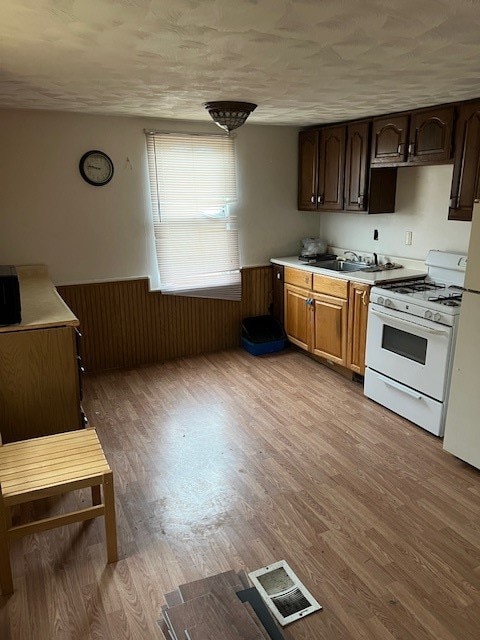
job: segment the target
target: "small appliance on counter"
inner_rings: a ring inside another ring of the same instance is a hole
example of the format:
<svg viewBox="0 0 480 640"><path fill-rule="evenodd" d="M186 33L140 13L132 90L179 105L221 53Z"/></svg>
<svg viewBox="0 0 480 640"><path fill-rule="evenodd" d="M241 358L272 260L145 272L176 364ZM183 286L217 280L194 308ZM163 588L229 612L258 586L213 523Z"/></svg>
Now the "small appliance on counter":
<svg viewBox="0 0 480 640"><path fill-rule="evenodd" d="M15 267L10 265L0 265L0 326L16 324L21 322L21 306L19 281Z"/></svg>
<svg viewBox="0 0 480 640"><path fill-rule="evenodd" d="M298 259L308 264L320 261L333 260L338 256L334 254L327 253L327 243L323 240L319 238L302 238L302 249Z"/></svg>

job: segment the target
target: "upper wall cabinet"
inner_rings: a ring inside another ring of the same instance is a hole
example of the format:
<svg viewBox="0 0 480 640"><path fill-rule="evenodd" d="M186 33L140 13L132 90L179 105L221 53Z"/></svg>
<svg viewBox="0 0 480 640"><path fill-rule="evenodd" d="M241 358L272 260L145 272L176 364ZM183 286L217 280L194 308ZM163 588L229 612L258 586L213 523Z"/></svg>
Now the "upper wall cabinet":
<svg viewBox="0 0 480 640"><path fill-rule="evenodd" d="M347 127L347 138L344 193L344 208L348 211L365 211L367 207L368 183L368 166L370 135L370 122L359 122L357 123L350 123Z"/></svg>
<svg viewBox="0 0 480 640"><path fill-rule="evenodd" d="M370 121L360 121L338 126L326 127L300 132L299 141L298 209L308 211L343 211L377 213L393 212L395 204L396 176L396 168L381 166L373 169L369 168Z"/></svg>
<svg viewBox="0 0 480 640"><path fill-rule="evenodd" d="M408 115L378 118L373 120L372 137L372 146L371 165L388 164L396 164L405 162L407 155Z"/></svg>
<svg viewBox="0 0 480 640"><path fill-rule="evenodd" d="M454 110L453 106L451 107L438 108L425 111L412 112L409 131L408 163L418 164L427 163L436 163L447 162L451 159L452 141L452 133Z"/></svg>
<svg viewBox="0 0 480 640"><path fill-rule="evenodd" d="M345 126L323 127L320 132L318 171L318 189L317 206L318 210L324 210L328 211L343 210L343 201L346 129Z"/></svg>
<svg viewBox="0 0 480 640"><path fill-rule="evenodd" d="M371 164L397 166L428 164L447 162L451 159L452 128L453 124L454 108L450 106L431 109L414 111L406 114L373 119Z"/></svg>
<svg viewBox="0 0 480 640"><path fill-rule="evenodd" d="M300 132L299 137L298 204L298 209L310 211L323 210L331 211L343 209L343 197L346 126L336 126Z"/></svg>
<svg viewBox="0 0 480 640"><path fill-rule="evenodd" d="M474 201L480 200L480 102L460 104L456 125L454 167L452 183L449 219L454 220L471 220Z"/></svg>
<svg viewBox="0 0 480 640"><path fill-rule="evenodd" d="M312 210L317 210L318 159L318 150L319 130L309 130L300 132L299 137L299 155L298 178L298 209L307 211Z"/></svg>

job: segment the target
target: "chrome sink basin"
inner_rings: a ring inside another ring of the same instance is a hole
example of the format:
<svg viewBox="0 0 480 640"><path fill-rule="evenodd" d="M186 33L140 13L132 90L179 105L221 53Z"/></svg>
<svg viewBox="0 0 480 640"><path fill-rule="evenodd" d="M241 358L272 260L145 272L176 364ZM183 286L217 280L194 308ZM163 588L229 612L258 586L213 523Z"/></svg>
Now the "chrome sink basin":
<svg viewBox="0 0 480 640"><path fill-rule="evenodd" d="M312 264L311 266L313 266L329 270L340 272L352 272L359 271L363 269L368 266L367 263L345 260L346 261L332 260L327 261L320 261Z"/></svg>

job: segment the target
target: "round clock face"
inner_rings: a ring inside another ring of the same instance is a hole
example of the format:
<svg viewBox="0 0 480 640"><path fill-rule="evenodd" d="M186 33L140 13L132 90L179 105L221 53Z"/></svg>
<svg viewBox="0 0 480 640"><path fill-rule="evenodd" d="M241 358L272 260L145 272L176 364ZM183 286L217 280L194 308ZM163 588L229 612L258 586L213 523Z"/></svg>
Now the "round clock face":
<svg viewBox="0 0 480 640"><path fill-rule="evenodd" d="M104 153L98 150L92 150L85 153L80 160L79 167L82 177L90 184L96 186L101 186L106 184L113 178L114 168L111 159Z"/></svg>

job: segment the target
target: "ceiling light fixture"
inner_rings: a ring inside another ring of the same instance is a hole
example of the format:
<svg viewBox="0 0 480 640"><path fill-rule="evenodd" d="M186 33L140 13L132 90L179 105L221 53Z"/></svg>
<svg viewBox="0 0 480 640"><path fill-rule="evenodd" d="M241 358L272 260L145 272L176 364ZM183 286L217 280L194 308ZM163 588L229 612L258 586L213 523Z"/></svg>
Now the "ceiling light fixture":
<svg viewBox="0 0 480 640"><path fill-rule="evenodd" d="M221 128L229 133L233 130L243 125L250 114L256 109L257 105L252 103L243 102L221 101L203 103L208 111L214 122Z"/></svg>

